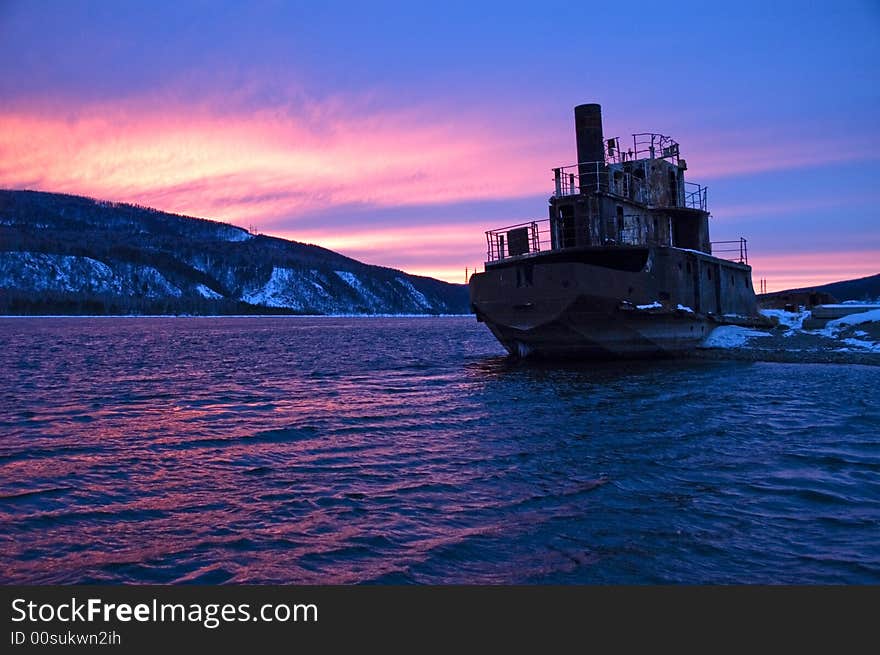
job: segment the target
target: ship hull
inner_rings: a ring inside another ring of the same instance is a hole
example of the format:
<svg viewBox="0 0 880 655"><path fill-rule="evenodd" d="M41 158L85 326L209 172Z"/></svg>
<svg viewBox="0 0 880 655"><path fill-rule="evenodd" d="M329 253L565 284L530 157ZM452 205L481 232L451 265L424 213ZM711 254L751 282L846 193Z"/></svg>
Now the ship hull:
<svg viewBox="0 0 880 655"><path fill-rule="evenodd" d="M670 248L606 248L523 258L487 268L485 273L475 274L470 281L471 305L479 321L483 321L511 355L560 358L603 359L679 356L695 348L720 324L763 325L764 319L757 314L749 267L692 251Z"/></svg>
<svg viewBox="0 0 880 655"><path fill-rule="evenodd" d="M573 310L564 312L553 320L524 329L496 323L486 316L480 317L509 354L520 357L532 356L553 358L574 357L581 359L603 359L669 357L680 355L696 347L714 327L708 319L697 317L680 317L675 315L634 317L615 313L588 312ZM588 304L591 299L581 298L578 303Z"/></svg>

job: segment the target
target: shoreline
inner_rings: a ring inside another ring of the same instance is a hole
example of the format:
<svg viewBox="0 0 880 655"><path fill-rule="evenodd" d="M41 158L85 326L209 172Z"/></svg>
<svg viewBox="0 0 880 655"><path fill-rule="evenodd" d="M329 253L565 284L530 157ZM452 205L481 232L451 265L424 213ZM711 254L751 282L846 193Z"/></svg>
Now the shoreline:
<svg viewBox="0 0 880 655"><path fill-rule="evenodd" d="M733 361L808 364L834 364L880 366L880 353L827 350L811 350L807 351L794 349L783 350L760 348L741 347L728 349L702 348L695 349L687 354L686 358L717 361Z"/></svg>
<svg viewBox="0 0 880 655"><path fill-rule="evenodd" d="M462 318L475 316L471 314L204 314L108 314L82 315L50 314L48 315L0 315L0 319L41 319L74 318L78 319L91 318L101 319L106 318L128 318L132 319L147 318L284 318L300 319L305 318Z"/></svg>

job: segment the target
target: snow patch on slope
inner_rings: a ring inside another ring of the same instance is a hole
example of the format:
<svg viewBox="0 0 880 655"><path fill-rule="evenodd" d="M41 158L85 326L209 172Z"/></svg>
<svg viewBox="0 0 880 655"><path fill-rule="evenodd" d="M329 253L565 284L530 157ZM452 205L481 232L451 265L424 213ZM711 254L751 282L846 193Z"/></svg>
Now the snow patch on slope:
<svg viewBox="0 0 880 655"><path fill-rule="evenodd" d="M231 227L223 230L219 235L222 240L233 242L240 242L247 241L255 237L244 229Z"/></svg>
<svg viewBox="0 0 880 655"><path fill-rule="evenodd" d="M153 267L119 262L113 269L103 262L88 257L28 252L1 252L0 257L0 287L14 288L37 292L41 291L158 297L166 295L177 297L182 296L182 291Z"/></svg>
<svg viewBox="0 0 880 655"><path fill-rule="evenodd" d="M134 294L137 294L139 286L142 294L149 298L166 296L181 297L182 290L173 284L157 269L153 267L130 264L122 264L119 272L129 279L134 288Z"/></svg>
<svg viewBox="0 0 880 655"><path fill-rule="evenodd" d="M302 309L303 305L297 291L299 286L298 271L291 269L279 267L273 267L269 280L260 288L242 294L241 299L250 304L274 307L286 307L294 309Z"/></svg>
<svg viewBox="0 0 880 655"><path fill-rule="evenodd" d="M333 272L354 290L357 295L363 300L369 309L374 311L382 306L382 301L371 291L364 285L354 272L337 270Z"/></svg>
<svg viewBox="0 0 880 655"><path fill-rule="evenodd" d="M407 291L409 296L417 306L426 309L431 309L432 305L425 295L415 288L413 284L408 280L402 277L398 277L394 279Z"/></svg>
<svg viewBox="0 0 880 655"><path fill-rule="evenodd" d="M105 264L92 258L27 252L2 252L0 256L0 287L26 289L36 291L76 292L83 291L101 291L120 292L120 285L112 269Z"/></svg>
<svg viewBox="0 0 880 655"><path fill-rule="evenodd" d="M241 295L241 300L250 304L274 307L284 307L296 310L323 313L339 311L348 307L338 302L330 292L330 282L319 271L312 269L308 270L274 267L268 281L258 288L247 290Z"/></svg>
<svg viewBox="0 0 880 655"><path fill-rule="evenodd" d="M205 298L210 299L221 299L223 296L206 286L202 284L197 284L195 288L196 292Z"/></svg>

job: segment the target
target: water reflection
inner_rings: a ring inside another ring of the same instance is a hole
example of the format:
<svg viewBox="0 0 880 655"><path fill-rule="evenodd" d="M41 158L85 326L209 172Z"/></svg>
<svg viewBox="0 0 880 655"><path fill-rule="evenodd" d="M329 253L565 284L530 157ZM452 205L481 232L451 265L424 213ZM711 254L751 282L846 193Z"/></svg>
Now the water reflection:
<svg viewBox="0 0 880 655"><path fill-rule="evenodd" d="M0 319L0 579L4 582L730 582L879 581L880 553L872 527L880 517L879 371L869 368L682 361L575 363L515 361L505 357L486 329L469 319L308 319L283 317L208 319Z"/></svg>

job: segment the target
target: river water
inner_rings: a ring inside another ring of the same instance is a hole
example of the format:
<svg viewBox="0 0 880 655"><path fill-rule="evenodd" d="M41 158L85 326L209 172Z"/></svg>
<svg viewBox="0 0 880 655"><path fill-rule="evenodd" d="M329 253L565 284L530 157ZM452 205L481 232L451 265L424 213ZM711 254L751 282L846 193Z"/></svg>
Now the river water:
<svg viewBox="0 0 880 655"><path fill-rule="evenodd" d="M880 367L692 360L587 364L509 362L486 328L470 317L382 318L229 317L225 318L0 318L0 583L880 583Z"/></svg>

